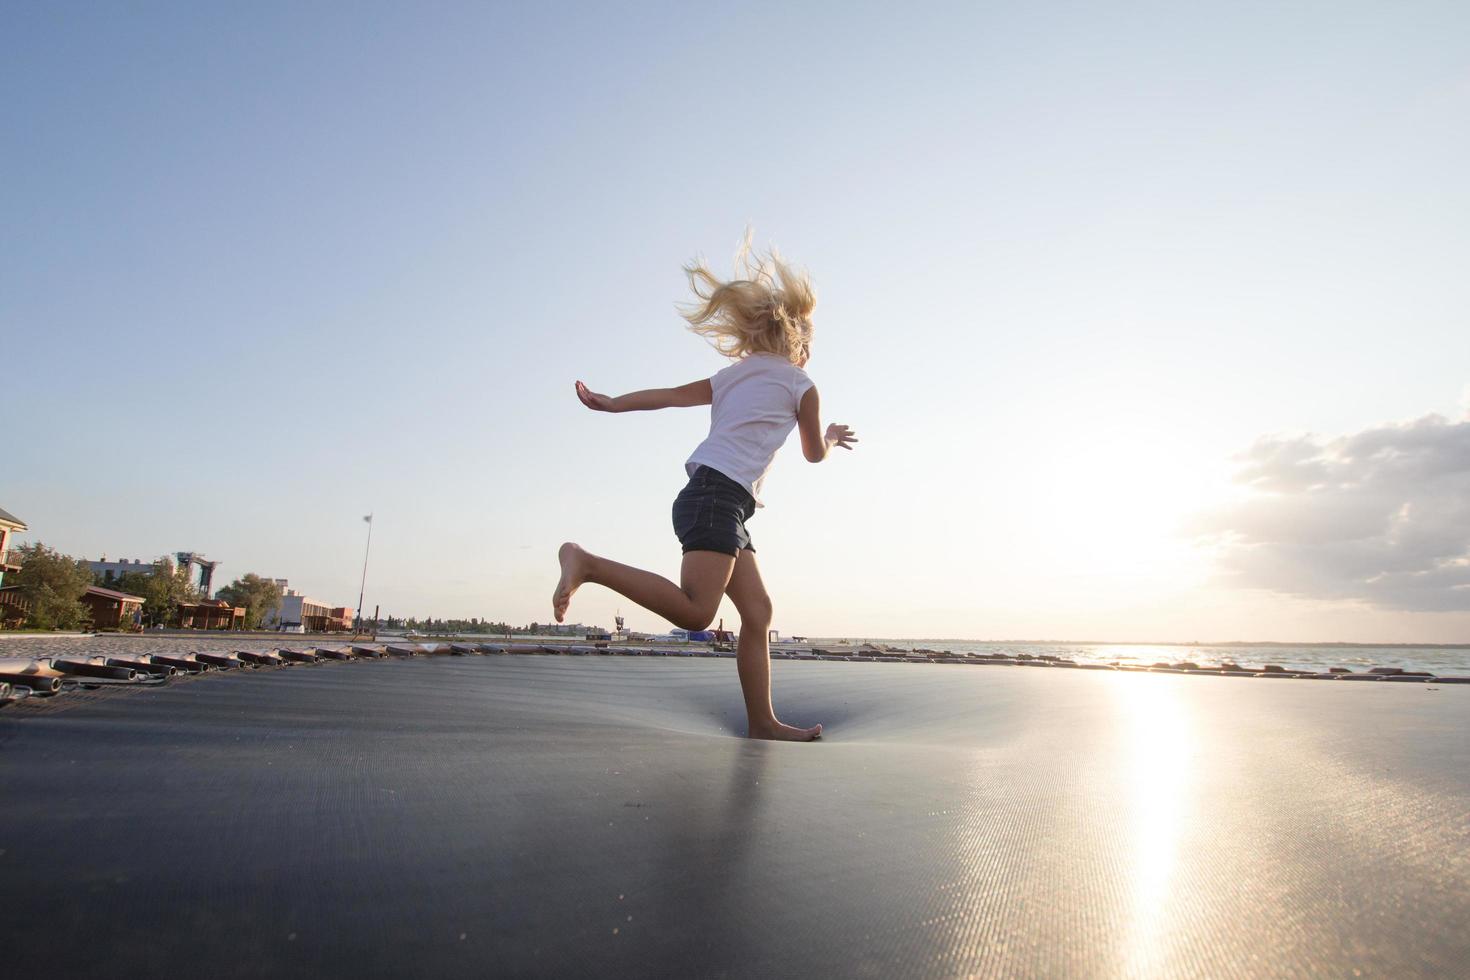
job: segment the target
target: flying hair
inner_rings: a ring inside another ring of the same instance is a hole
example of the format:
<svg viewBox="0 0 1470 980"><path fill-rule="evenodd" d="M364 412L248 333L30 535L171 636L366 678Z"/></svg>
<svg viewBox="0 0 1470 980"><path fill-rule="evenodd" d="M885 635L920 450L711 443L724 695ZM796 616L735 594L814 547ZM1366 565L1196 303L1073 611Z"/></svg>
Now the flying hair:
<svg viewBox="0 0 1470 980"><path fill-rule="evenodd" d="M679 312L690 324L689 330L703 337L724 356L737 359L757 352L778 355L796 363L809 356L816 296L807 274L790 267L773 247L763 255L752 250L752 233L748 228L742 245L736 254L734 279L722 280L711 272L701 258L683 268L698 302L682 305Z"/></svg>

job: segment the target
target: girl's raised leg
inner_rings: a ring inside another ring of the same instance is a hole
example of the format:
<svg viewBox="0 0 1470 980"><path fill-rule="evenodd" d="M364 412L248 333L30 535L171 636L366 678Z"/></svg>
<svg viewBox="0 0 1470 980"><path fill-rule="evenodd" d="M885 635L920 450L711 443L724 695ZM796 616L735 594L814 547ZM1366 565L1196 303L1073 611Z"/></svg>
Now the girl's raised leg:
<svg viewBox="0 0 1470 980"><path fill-rule="evenodd" d="M569 541L562 545L559 552L561 576L553 597L554 614L557 621L562 622L573 593L583 584L590 582L605 586L684 629L703 630L712 622L737 560L720 552L694 551L685 554L681 568L681 584L677 585L660 575L594 555Z"/></svg>
<svg viewBox="0 0 1470 980"><path fill-rule="evenodd" d="M784 724L777 719L771 703L770 681L769 634L773 607L760 575L754 552L747 549L740 552L725 588L741 617L737 654L737 667L747 710L749 738L797 741L808 741L821 737L821 724L805 729Z"/></svg>

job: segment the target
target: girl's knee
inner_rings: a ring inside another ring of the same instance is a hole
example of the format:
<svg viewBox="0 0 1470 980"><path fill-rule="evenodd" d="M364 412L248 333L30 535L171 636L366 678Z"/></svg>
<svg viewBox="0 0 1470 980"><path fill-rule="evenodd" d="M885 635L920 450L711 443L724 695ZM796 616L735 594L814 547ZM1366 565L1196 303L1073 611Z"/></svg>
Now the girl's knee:
<svg viewBox="0 0 1470 980"><path fill-rule="evenodd" d="M769 596L763 596L758 599L746 603L738 609L741 617L742 627L762 629L768 628L773 618L773 607Z"/></svg>

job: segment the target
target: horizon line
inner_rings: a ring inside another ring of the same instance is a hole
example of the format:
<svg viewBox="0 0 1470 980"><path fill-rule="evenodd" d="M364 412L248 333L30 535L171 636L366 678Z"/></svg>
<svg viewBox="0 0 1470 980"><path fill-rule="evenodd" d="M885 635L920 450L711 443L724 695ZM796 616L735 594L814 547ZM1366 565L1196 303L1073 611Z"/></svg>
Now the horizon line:
<svg viewBox="0 0 1470 980"><path fill-rule="evenodd" d="M1364 648L1468 649L1470 642L1440 643L1334 641L1229 640L1225 641L1121 640L1014 639L993 639L918 637L876 637L863 639L902 640L906 642L957 643L1003 643L1037 645L1045 644L1111 646L1128 646L1219 647L1242 646L1276 647L1283 646L1306 646ZM833 635L809 635L804 638L811 640L835 640L843 638Z"/></svg>

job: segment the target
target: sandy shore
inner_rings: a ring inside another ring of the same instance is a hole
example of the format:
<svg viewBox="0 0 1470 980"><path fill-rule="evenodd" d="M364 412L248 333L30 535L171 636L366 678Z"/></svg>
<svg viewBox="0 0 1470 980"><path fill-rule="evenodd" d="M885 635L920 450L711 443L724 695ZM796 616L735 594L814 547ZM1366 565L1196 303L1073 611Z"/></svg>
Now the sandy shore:
<svg viewBox="0 0 1470 980"><path fill-rule="evenodd" d="M26 910L0 928L17 975L214 975L224 963L281 976L362 975L616 974L874 976L1030 975L1115 976L1330 975L1446 976L1470 957L1470 687L1240 682L1163 674L781 662L773 665L778 708L791 723L824 722L828 735L811 746L746 742L734 665L724 660L507 656L419 658L207 676L28 717L0 712L0 834L6 907Z"/></svg>

